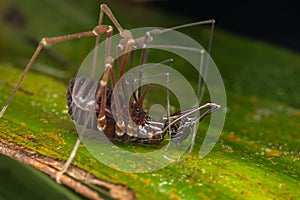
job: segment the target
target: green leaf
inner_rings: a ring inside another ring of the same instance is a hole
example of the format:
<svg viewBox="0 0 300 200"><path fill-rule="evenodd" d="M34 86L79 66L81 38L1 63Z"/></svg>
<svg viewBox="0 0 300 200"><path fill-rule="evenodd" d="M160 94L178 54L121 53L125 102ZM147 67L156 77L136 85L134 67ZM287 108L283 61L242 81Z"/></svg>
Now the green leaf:
<svg viewBox="0 0 300 200"><path fill-rule="evenodd" d="M73 164L107 181L125 185L134 191L138 199L209 199L213 198L226 199L273 199L277 198L296 199L300 194L299 170L300 166L299 134L300 126L300 82L298 77L300 73L300 54L254 40L230 34L217 29L214 35L212 56L220 70L226 86L228 99L226 124L219 140L211 153L201 159L197 156L201 143L201 134L204 128L200 128L200 132L196 139L195 149L187 159L179 163L174 163L167 167L151 173L135 174L120 172L103 165L91 156L85 148L81 146ZM19 90L4 116L0 120L0 129L1 137L19 144L50 157L65 160L67 159L77 138L77 134L67 112L65 96L68 79L77 74L75 69L93 46L94 40L83 39L56 45L48 49L69 62L62 68L60 59L53 59L43 53L38 59L33 71L29 72L21 86L26 92ZM0 86L0 105L4 104L12 89L10 84L15 84L35 48L23 39L29 36L37 39L81 31L89 30L96 24L100 5L80 2L76 4L68 1L28 1L27 3L10 1L0 6L2 14L12 8L17 8L24 16L27 24L17 28L12 26L11 22L2 21L3 29L0 34L1 49L5 50L0 56L0 78L2 82ZM124 27L132 28L137 25L168 26L176 25L187 20L174 18L174 23L168 24L164 14L139 5L139 17L134 16L129 3L111 1L109 5ZM15 187L16 191L25 186L27 177L19 173L17 176L22 179ZM1 183L1 188L9 187L11 192L11 186L16 180L12 179L12 183L7 184ZM154 18L142 21L145 12ZM4 169L3 163L9 162L1 158L0 169ZM62 193L73 196L61 188L57 195ZM48 185L51 181L43 179L43 183ZM205 121L201 127L207 126ZM51 188L56 189L52 182Z"/></svg>

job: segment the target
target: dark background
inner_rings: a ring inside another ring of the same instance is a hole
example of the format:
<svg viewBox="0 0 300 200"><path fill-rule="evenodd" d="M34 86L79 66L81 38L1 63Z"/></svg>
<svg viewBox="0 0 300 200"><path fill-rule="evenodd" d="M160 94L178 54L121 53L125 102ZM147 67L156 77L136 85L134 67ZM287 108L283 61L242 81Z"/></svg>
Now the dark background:
<svg viewBox="0 0 300 200"><path fill-rule="evenodd" d="M162 8L169 12L175 12L180 15L187 16L199 20L203 20L212 18L216 19L216 23L217 27L245 36L262 40L300 52L300 7L297 3L297 1L283 1L279 2L273 1L212 1L205 0L195 1L187 0L189 1L177 0L156 0L148 2L148 4Z"/></svg>

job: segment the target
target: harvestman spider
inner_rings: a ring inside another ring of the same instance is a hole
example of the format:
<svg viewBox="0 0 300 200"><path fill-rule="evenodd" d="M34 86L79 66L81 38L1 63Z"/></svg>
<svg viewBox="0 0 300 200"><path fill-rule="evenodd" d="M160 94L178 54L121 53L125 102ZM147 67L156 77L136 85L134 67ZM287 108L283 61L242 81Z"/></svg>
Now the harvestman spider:
<svg viewBox="0 0 300 200"><path fill-rule="evenodd" d="M100 35L105 34L107 43L105 55L105 66L104 73L100 82L96 81L92 78L81 77L71 80L67 95L69 113L75 122L83 121L87 119L79 116L77 103L78 99L74 99L83 92L87 93L91 88L97 86L96 94L87 94L91 99L81 99L81 103L89 103L92 101L96 102L94 105L97 112L97 126L98 130L102 130L108 138L124 141L133 141L145 143L159 143L164 139L164 135L168 132L171 140L178 142L183 138L181 129L195 125L206 116L220 108L219 104L211 103L207 103L201 106L175 113L166 117L161 121L156 121L147 116L142 107L143 101L150 87L146 88L142 94L140 86L135 94L133 94L135 101L130 104L128 109L134 124L127 122L125 118L119 113L123 112L122 101L116 94L115 98L116 104L116 109L118 113L118 119L114 120L112 116L110 104L111 97L111 93L116 83L116 80L113 68L113 59L109 54L111 42L110 42L113 32L112 26L102 24L104 14L106 14L118 31L123 41L116 47L117 55L121 55L122 50L125 55L117 57L119 72L118 81L122 76L129 58L133 54L135 45L139 43L144 42L151 38L149 34L142 38L134 39L130 31L122 28L106 4L100 5L100 13L98 25L91 31L84 32L42 39L27 65L24 71L0 113L0 117L2 117L27 73L43 47L52 44L74 39L85 37L96 37L94 60L92 68L92 74L95 69L98 44L100 43ZM76 153L81 140L78 138L70 156L58 175L56 179L58 183L61 176L67 169ZM175 27L171 28L171 30L192 26L204 24L211 24L211 34L210 38L209 51L211 46L212 34L214 26L214 20L207 20ZM149 49L143 47L141 55L141 65L146 63ZM202 110L206 111L197 117L189 117L193 114ZM200 80L199 78L198 89L198 98L200 89ZM110 80L112 89L106 85ZM79 85L77 90L73 88L75 84Z"/></svg>

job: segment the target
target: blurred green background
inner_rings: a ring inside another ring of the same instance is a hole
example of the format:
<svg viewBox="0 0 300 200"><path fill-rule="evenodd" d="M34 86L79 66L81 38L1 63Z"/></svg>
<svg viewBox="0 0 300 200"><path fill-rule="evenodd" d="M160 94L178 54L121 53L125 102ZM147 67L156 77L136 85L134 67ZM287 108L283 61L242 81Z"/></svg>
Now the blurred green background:
<svg viewBox="0 0 300 200"><path fill-rule="evenodd" d="M214 18L214 12L222 22L219 28L217 20L212 49L212 57L219 68L225 84L228 102L226 123L220 139L212 152L202 160L197 157L197 151L194 151L190 158L179 164L175 164L155 173L132 175L107 169L100 164L94 164L104 171L93 169L97 176L112 182L125 184L134 190L138 198L159 199L210 199L214 198L231 199L297 199L300 195L299 169L300 151L300 109L300 59L297 45L290 45L282 40L273 39L268 41L276 42L282 46L264 42L258 34L241 33L227 24L242 23L247 26L247 22L236 22L227 17L225 12L219 12L210 5L203 7L204 19ZM2 0L0 4L1 21L0 42L0 63L1 81L18 80L15 73L8 74L6 69L23 69L31 56L38 41L42 38L89 30L97 23L100 3L107 2L119 21L126 29L148 26L169 27L199 20L199 15L195 14L194 4L185 3L180 11L177 0L172 8L172 1L148 3L135 1L75 1L67 0L61 1L51 0L32 1ZM3 156L0 156L0 199L39 199L43 198L56 199L83 199L67 188L58 185L44 175ZM67 86L69 79L76 75L76 70L86 55L93 47L95 39L81 39L54 45L41 53L33 68L36 74L51 77L61 86ZM49 155L66 158L77 135L73 134L62 157L56 152ZM18 113L14 114L13 105L10 112L4 118L18 123ZM1 106L11 89L1 85ZM194 28L188 33L202 41L204 36ZM287 32L284 38L292 37L287 33L295 31L278 25L279 32ZM53 126L69 131L70 124L62 125L67 119ZM271 35L275 32L271 29L260 30L261 27L250 27L254 30L266 32ZM88 164L83 164L80 157L75 164L88 168ZM14 134L11 129L4 130L0 134ZM15 100L15 108L23 105ZM225 31L226 27L236 32ZM64 104L63 93L60 103ZM15 191L23 191L19 196ZM190 15L186 10L191 7ZM222 4L225 11L227 5ZM45 78L45 84L50 81ZM36 131L29 126L28 129ZM59 105L63 109L65 105ZM266 16L270 17L266 11Z"/></svg>

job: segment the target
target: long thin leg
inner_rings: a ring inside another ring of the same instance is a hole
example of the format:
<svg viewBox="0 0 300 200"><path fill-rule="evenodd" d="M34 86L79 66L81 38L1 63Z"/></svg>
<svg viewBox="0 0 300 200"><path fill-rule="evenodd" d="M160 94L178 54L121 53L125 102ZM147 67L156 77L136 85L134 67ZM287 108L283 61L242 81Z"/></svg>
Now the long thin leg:
<svg viewBox="0 0 300 200"><path fill-rule="evenodd" d="M70 165L74 158L77 152L79 146L81 142L80 137L78 137L78 138L69 157L68 159L61 170L58 173L56 177L56 182L59 183L60 183L60 179L61 177L66 171Z"/></svg>
<svg viewBox="0 0 300 200"><path fill-rule="evenodd" d="M78 136L77 140L70 155L68 159L61 169L60 173L59 171L56 177L56 181L59 183L60 183L60 179L62 175L66 172L71 163L76 155L78 149L81 142L80 137L84 132L85 128L83 128L79 133L78 131L79 137ZM86 120L83 127L87 127L87 125L89 122L89 120ZM94 113L92 112L90 112L87 118L88 119L90 119L92 114Z"/></svg>
<svg viewBox="0 0 300 200"><path fill-rule="evenodd" d="M20 86L20 85L22 82L25 76L29 70L32 64L38 55L44 45L41 43L40 43L34 53L28 64L25 69L19 80L13 90L7 101L2 109L0 113L0 117L2 117L6 110L13 98L16 92Z"/></svg>
<svg viewBox="0 0 300 200"><path fill-rule="evenodd" d="M202 100L204 93L203 95L204 90L204 86L203 83L204 85L203 77L202 79L201 74L203 74L203 70L204 56L204 50L201 50L200 55L200 63L198 71L199 70L198 84L197 91L197 98L199 102L198 102L200 105L200 101Z"/></svg>
<svg viewBox="0 0 300 200"><path fill-rule="evenodd" d="M114 96L114 100L117 113L117 121L115 127L115 131L118 136L122 136L124 134L126 127L122 113L122 109L119 94L119 89L120 85L115 83L113 86L114 93L113 91ZM125 100L126 100L126 91L124 94ZM124 85L122 81L121 84L124 89ZM128 101L124 101L126 102Z"/></svg>
<svg viewBox="0 0 300 200"><path fill-rule="evenodd" d="M97 102L100 98L101 96L101 102L100 109L98 117L98 129L103 131L106 125L106 118L105 114L106 102L106 90L109 77L110 75L111 77L112 65L113 59L110 57L111 41L113 30L111 26L109 26L109 28L106 33L106 41L105 58L105 62L104 67L105 65L105 70L101 81L100 82L100 86L98 92L97 90L96 99Z"/></svg>
<svg viewBox="0 0 300 200"><path fill-rule="evenodd" d="M114 25L120 33L124 31L124 30L118 22L112 13L109 7L105 4L101 4L100 9L101 7L101 11L103 11L109 18L113 23Z"/></svg>
<svg viewBox="0 0 300 200"><path fill-rule="evenodd" d="M96 97L96 102L101 96L100 112L99 110L98 121L98 129L100 130L104 130L106 125L105 109L106 107L106 91L108 79L111 71L112 65L110 64L109 63L106 67L105 71L102 78L100 82L100 86L97 92Z"/></svg>
<svg viewBox="0 0 300 200"><path fill-rule="evenodd" d="M102 26L96 26L93 31L84 32L72 34L61 36L49 38L43 38L39 44L31 58L26 67L20 78L5 104L0 113L0 117L2 117L13 98L16 92L20 86L27 73L36 59L43 47L48 45L65 41L84 37L89 37L99 35L105 33L108 28L109 27L104 25Z"/></svg>
<svg viewBox="0 0 300 200"><path fill-rule="evenodd" d="M119 88L119 84L116 84L115 88L113 89L115 90L114 93L114 100L116 108L117 114L117 120L115 128L115 131L118 136L122 136L124 134L125 128L125 123L123 118L121 105L119 97L119 92L118 94Z"/></svg>

